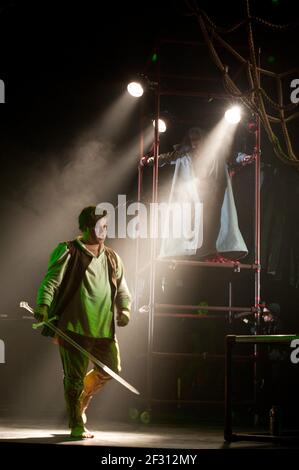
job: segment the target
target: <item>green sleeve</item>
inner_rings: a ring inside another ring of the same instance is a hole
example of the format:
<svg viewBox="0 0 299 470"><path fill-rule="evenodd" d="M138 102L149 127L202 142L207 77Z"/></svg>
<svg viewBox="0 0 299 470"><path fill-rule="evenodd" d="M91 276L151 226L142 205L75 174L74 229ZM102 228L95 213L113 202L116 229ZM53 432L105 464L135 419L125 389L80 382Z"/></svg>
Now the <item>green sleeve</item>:
<svg viewBox="0 0 299 470"><path fill-rule="evenodd" d="M131 295L128 288L127 283L125 279L124 273L124 269L122 261L118 254L117 257L117 269L116 274L118 287L117 291L116 300L116 306L118 311L125 311L129 314L131 307Z"/></svg>
<svg viewBox="0 0 299 470"><path fill-rule="evenodd" d="M66 267L70 258L69 250L66 242L62 242L54 249L49 258L48 268L45 276L39 287L37 294L36 303L38 305L44 304L50 306L57 290L61 284Z"/></svg>

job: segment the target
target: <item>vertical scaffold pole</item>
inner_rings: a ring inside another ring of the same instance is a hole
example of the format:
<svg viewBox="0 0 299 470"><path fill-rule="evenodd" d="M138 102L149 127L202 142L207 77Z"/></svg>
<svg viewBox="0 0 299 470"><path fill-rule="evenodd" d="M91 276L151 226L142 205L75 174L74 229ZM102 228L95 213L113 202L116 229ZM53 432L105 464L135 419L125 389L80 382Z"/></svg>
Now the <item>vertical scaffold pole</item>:
<svg viewBox="0 0 299 470"><path fill-rule="evenodd" d="M139 150L138 173L137 201L138 205L138 223L136 232L135 257L135 275L134 290L135 288L134 297L134 302L135 312L138 312L139 302L139 281L138 283L139 275L139 262L140 240L140 209L139 205L141 201L142 190L143 168L141 160L144 155L144 151L143 116L143 103L141 99L139 106L140 118L140 131Z"/></svg>
<svg viewBox="0 0 299 470"><path fill-rule="evenodd" d="M151 245L150 258L150 285L149 306L148 333L148 352L147 375L147 396L148 408L151 409L152 389L152 375L153 371L152 356L153 347L154 325L155 294L156 274L157 236L158 238L158 212L157 208L158 198L158 171L159 141L159 128L160 104L160 83L159 81L155 91L155 115L154 138L154 162L153 169L152 192L151 228L150 233L151 238L150 241Z"/></svg>
<svg viewBox="0 0 299 470"><path fill-rule="evenodd" d="M255 335L261 334L261 268L260 245L261 216L260 211L260 178L261 156L261 126L260 117L256 115L255 146L255 263L257 267L255 271ZM254 364L254 386L255 404L258 405L258 394L260 381L259 372L259 344L254 344L254 355L255 359ZM258 54L258 66L260 69L260 58L261 50L259 47ZM256 408L255 419L255 425L258 421L258 413ZM258 71L258 81L260 85L260 74Z"/></svg>

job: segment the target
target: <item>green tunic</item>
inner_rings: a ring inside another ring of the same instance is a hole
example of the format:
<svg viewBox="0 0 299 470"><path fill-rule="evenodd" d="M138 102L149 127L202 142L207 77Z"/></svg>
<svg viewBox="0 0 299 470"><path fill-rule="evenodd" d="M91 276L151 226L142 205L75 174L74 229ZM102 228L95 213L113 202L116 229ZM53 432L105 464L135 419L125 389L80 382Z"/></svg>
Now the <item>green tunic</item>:
<svg viewBox="0 0 299 470"><path fill-rule="evenodd" d="M82 250L92 257L91 261L88 266L79 288L67 306L59 321L59 327L64 330L68 330L85 336L99 338L113 338L113 317L111 293L106 255L103 249L98 257L88 250L78 237L76 240ZM68 262L70 258L70 254L66 243L60 243L53 252L50 258L48 271L44 279L39 288L37 296L37 304L45 304L50 306L53 300L54 296L62 281ZM130 296L123 274L123 266L120 258L117 254L117 278L119 281L119 296L121 300L121 308L129 310Z"/></svg>

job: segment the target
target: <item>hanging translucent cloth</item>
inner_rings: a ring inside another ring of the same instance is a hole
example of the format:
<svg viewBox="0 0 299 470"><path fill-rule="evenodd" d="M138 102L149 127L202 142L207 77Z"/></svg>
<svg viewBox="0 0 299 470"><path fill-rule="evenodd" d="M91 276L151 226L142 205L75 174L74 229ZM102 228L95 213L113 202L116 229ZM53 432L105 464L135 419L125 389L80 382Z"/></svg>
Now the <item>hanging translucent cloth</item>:
<svg viewBox="0 0 299 470"><path fill-rule="evenodd" d="M202 225L202 204L199 198L191 157L188 155L178 158L175 162L171 162L175 167L168 204L164 213L166 215L161 222L163 237L161 241L160 257L179 256L188 256L195 255L197 250L201 246L203 238Z"/></svg>
<svg viewBox="0 0 299 470"><path fill-rule="evenodd" d="M225 167L226 181L226 188L221 210L221 220L220 231L216 243L217 251L224 254L232 259L238 259L248 255L248 250L245 242L239 228L237 212L232 187L231 180L228 173L227 167Z"/></svg>
<svg viewBox="0 0 299 470"><path fill-rule="evenodd" d="M205 209L204 204L200 199L198 189L200 182L195 176L191 156L188 154L172 162L175 166L169 199L160 222L162 235L159 257L196 256L196 255L203 243L203 214ZM226 255L233 259L238 259L247 255L248 250L239 228L236 208L230 178L226 167L225 166L226 187L221 208L221 215L220 228L217 239L216 244L217 251Z"/></svg>

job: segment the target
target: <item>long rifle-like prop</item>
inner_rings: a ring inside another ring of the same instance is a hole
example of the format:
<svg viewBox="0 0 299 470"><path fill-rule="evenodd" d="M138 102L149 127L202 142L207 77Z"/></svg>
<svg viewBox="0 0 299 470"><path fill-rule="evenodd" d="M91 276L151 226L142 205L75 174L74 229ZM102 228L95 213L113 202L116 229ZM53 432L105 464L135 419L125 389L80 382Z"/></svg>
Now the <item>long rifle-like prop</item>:
<svg viewBox="0 0 299 470"><path fill-rule="evenodd" d="M93 355L83 348L76 342L66 334L62 330L51 323L51 321L43 321L45 322L37 323L33 324L33 328L35 329L41 326L47 326L60 337L62 338L87 357L95 364L100 367L108 374L117 381L132 392L138 395L140 394L138 390L131 385L98 359ZM25 309L34 314L34 310L30 307L28 303L24 301L20 301L20 307Z"/></svg>

